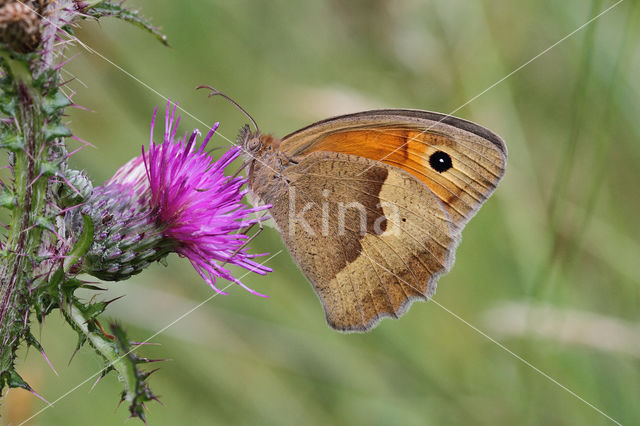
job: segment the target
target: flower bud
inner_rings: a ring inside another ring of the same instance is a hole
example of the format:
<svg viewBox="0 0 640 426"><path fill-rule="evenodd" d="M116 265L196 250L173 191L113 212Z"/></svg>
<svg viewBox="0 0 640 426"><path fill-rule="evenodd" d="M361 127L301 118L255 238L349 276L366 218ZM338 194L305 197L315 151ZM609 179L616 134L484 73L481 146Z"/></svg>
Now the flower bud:
<svg viewBox="0 0 640 426"><path fill-rule="evenodd" d="M0 9L0 42L6 43L11 49L19 53L25 53L32 52L37 48L40 43L41 39L40 25L41 19L38 12L38 8L28 2L2 1Z"/></svg>
<svg viewBox="0 0 640 426"><path fill-rule="evenodd" d="M69 169L65 172L65 179L59 183L56 191L56 195L59 205L63 207L71 207L82 203L86 201L91 197L93 189L93 184L84 171Z"/></svg>
<svg viewBox="0 0 640 426"><path fill-rule="evenodd" d="M117 184L96 188L88 202L79 210L74 210L67 215L68 224L74 235L81 235L83 225L82 214L88 215L92 219L94 226L94 242L89 251L84 257L82 264L83 271L103 280L110 281L125 280L140 272L152 262L160 260L172 251L173 243L163 237L162 226L156 223L154 215L148 209L148 205L144 204L129 187Z"/></svg>

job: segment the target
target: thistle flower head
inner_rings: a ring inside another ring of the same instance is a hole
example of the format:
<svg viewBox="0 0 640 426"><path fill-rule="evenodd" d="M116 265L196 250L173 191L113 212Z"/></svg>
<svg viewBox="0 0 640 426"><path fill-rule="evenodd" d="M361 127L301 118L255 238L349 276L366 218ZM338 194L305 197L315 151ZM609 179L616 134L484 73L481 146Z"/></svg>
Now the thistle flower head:
<svg viewBox="0 0 640 426"><path fill-rule="evenodd" d="M247 180L241 177L230 178L224 175L224 169L240 156L240 147L233 147L216 162L205 149L219 124L215 124L206 136L200 147L196 149L197 129L176 143L175 136L180 117L174 121L176 106L171 111L168 103L165 119L164 144L153 144L153 129L155 121L155 112L151 128L151 138L148 156L144 151L142 157L145 161L145 169L151 192L151 205L157 209L158 219L165 227L164 236L176 242L176 252L189 260L203 278L215 289L215 277L219 276L242 285L240 281L236 279L224 268L214 261L238 265L250 271L263 274L271 270L251 260L260 255L248 254L242 247L247 237L242 231L261 220L252 216L266 207L248 208L241 201L247 190L242 188Z"/></svg>
<svg viewBox="0 0 640 426"><path fill-rule="evenodd" d="M254 294L260 294L248 288L226 268L225 264L233 264L260 275L271 270L252 260L264 254L249 254L244 247L247 238L246 229L262 220L254 215L267 207L249 208L241 201L247 190L242 188L246 182L245 178L225 176L224 171L241 153L237 146L227 152L216 162L205 149L218 126L217 122L197 148L196 141L200 132L185 133L182 138L176 138L176 131L180 118L175 115L176 107L168 103L165 119L165 129L162 143L155 144L153 137L156 114L152 118L150 148L120 168L106 184L94 190L94 194L82 212L91 215L96 228L94 245L87 255L83 266L85 271L104 279L120 280L139 272L150 263L161 259L172 251L188 259L203 279L218 292L223 293L215 284L218 276L236 283Z"/></svg>

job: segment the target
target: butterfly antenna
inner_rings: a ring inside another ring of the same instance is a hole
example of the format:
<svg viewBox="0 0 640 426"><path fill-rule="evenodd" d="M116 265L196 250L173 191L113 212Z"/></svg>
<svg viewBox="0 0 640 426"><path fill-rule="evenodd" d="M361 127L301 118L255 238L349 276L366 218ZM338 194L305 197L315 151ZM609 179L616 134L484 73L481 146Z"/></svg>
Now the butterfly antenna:
<svg viewBox="0 0 640 426"><path fill-rule="evenodd" d="M196 90L202 89L204 88L210 90L211 93L207 96L211 97L216 95L221 96L225 99L231 103L239 110L247 116L252 123L255 128L257 134L259 130L257 123L250 114L235 101L227 95L210 86L206 85L201 85L196 87Z"/></svg>

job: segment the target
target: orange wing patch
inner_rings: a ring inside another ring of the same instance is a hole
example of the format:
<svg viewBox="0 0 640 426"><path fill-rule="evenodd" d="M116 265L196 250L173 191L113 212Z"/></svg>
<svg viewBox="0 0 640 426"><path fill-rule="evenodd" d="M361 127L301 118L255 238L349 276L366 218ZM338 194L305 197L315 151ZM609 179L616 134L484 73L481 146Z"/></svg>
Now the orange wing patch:
<svg viewBox="0 0 640 426"><path fill-rule="evenodd" d="M460 225L466 222L494 190L504 171L505 161L504 155L489 141L459 140L437 133L405 128L376 128L374 129L349 130L323 135L300 154L304 155L317 151L338 152L367 158L400 168L413 175L430 188L444 204L454 223ZM452 168L440 173L431 167L429 159L436 151L441 151L451 156Z"/></svg>

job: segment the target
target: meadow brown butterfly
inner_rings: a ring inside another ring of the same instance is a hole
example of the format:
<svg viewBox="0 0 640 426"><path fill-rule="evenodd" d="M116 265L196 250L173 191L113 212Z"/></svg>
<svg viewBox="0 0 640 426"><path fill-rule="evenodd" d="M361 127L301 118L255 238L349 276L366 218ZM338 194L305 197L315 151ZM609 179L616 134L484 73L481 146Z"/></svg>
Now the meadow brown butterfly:
<svg viewBox="0 0 640 426"><path fill-rule="evenodd" d="M463 227L495 189L504 173L507 154L505 144L499 136L474 123L447 115L419 110L390 109L368 111L326 119L278 139L244 126L237 140L246 152L248 185L255 203L271 205L270 214L293 258L311 283L324 308L328 325L340 331L367 331L385 317L396 318L404 314L414 300L427 300L434 294L438 277L450 269Z"/></svg>

